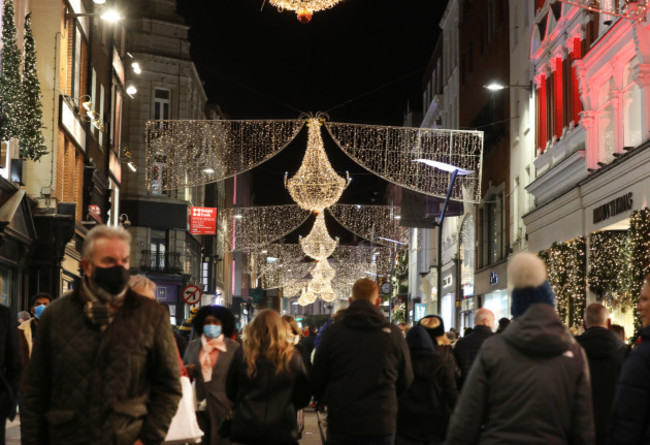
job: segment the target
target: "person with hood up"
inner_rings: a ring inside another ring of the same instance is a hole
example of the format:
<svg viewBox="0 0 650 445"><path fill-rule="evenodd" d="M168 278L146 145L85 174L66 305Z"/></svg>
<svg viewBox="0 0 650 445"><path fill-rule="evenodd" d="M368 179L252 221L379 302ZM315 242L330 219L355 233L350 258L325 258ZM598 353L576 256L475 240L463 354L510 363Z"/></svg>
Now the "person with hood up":
<svg viewBox="0 0 650 445"><path fill-rule="evenodd" d="M436 350L439 354L449 365L455 377L457 386L459 386L462 373L454 354L453 348L449 339L445 333L445 328L443 319L437 315L427 315L418 321L418 325L423 327L431 338Z"/></svg>
<svg viewBox="0 0 650 445"><path fill-rule="evenodd" d="M605 443L609 415L611 411L618 379L622 365L626 357L627 351L626 345L617 336L614 332L608 329L610 322L608 309L600 303L592 303L586 307L583 323L586 330L582 335L575 338L584 349L588 359L591 381L596 439L596 443L600 445Z"/></svg>
<svg viewBox="0 0 650 445"><path fill-rule="evenodd" d="M372 280L364 278L356 281L353 286L350 305L339 322L334 323L326 330L316 351L312 372L312 390L316 400L324 400L328 407L327 445L355 443L385 445L393 445L395 439L398 398L410 385L413 379L413 373L410 356L405 339L398 327L389 323L377 306L380 300L377 284Z"/></svg>
<svg viewBox="0 0 650 445"><path fill-rule="evenodd" d="M449 420L458 396L454 375L449 365L435 349L433 342L423 326L415 326L406 334L406 339L411 355L411 360L415 378L409 389L399 397L396 445L433 445L443 443Z"/></svg>
<svg viewBox="0 0 650 445"><path fill-rule="evenodd" d="M542 260L530 253L519 253L513 257L508 267L508 276L513 286L511 312L515 319L503 334L489 338L483 344L467 378L451 420L447 437L448 444L594 444L594 431L588 363L584 352L559 317L554 308L555 297L546 278L546 267Z"/></svg>
<svg viewBox="0 0 650 445"><path fill-rule="evenodd" d="M642 324L640 343L631 353L623 365L616 393L608 430L608 443L612 445L625 444L650 444L650 273L644 277L637 308Z"/></svg>

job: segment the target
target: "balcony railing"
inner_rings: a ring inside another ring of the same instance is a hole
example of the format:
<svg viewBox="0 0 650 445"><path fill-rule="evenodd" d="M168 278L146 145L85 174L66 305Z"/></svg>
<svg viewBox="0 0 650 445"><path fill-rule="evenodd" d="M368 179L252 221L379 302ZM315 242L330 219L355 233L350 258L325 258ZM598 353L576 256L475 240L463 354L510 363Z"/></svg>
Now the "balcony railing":
<svg viewBox="0 0 650 445"><path fill-rule="evenodd" d="M160 252L149 250L144 250L140 252L142 254L140 267L144 270L157 272L174 273L180 273L182 269L181 254L176 252Z"/></svg>

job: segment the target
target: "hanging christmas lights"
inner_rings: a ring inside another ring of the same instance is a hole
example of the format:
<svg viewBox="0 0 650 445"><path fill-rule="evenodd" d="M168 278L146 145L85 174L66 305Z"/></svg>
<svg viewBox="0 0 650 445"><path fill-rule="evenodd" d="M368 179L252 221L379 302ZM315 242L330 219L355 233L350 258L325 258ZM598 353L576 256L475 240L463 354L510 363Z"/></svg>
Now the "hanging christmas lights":
<svg viewBox="0 0 650 445"><path fill-rule="evenodd" d="M265 246L295 230L309 218L310 213L294 205L276 205L274 206L243 207L220 209L219 218L219 227L225 227L224 236L225 243L230 251L252 251L261 252Z"/></svg>
<svg viewBox="0 0 650 445"><path fill-rule="evenodd" d="M594 12L624 18L635 20L642 20L645 18L648 6L647 0L623 0L619 1L607 0L558 0L559 2L578 7Z"/></svg>
<svg viewBox="0 0 650 445"><path fill-rule="evenodd" d="M336 219L334 220L353 233L369 241L382 245L394 246L392 245L397 244L386 240L396 240L399 247L406 247L408 240L408 228L400 226L400 212L399 207L376 205L358 205L336 204L326 210Z"/></svg>
<svg viewBox="0 0 650 445"><path fill-rule="evenodd" d="M331 8L343 0L269 0L270 4L277 7L280 11L287 10L295 11L298 19L301 23L309 23L314 12L315 12Z"/></svg>
<svg viewBox="0 0 650 445"><path fill-rule="evenodd" d="M429 195L445 198L449 187L451 173L438 169L433 169L421 163L412 161L416 159L426 159L452 165L474 173L456 179L451 195L451 199L473 202L479 202L481 195L480 189L483 145L483 131L470 131L380 126L326 122L325 125L330 135L343 151L357 163L378 176L399 186Z"/></svg>
<svg viewBox="0 0 650 445"><path fill-rule="evenodd" d="M201 120L149 121L146 125L146 189L156 191L170 190L207 184L220 181L251 169L272 157L287 146L297 136L304 124L304 119L294 120Z"/></svg>
<svg viewBox="0 0 650 445"><path fill-rule="evenodd" d="M326 226L323 212L316 214L316 219L313 227L309 234L303 238L301 237L299 241L305 253L316 260L324 260L332 255L338 244L338 237L334 239L330 236Z"/></svg>
<svg viewBox="0 0 650 445"><path fill-rule="evenodd" d="M295 175L289 180L285 173L285 185L294 201L303 209L321 212L326 208L337 202L343 191L349 183L349 175L344 179L337 174L332 167L325 152L321 131L322 121L317 118L309 118L307 124L309 131L307 148L301 166Z"/></svg>

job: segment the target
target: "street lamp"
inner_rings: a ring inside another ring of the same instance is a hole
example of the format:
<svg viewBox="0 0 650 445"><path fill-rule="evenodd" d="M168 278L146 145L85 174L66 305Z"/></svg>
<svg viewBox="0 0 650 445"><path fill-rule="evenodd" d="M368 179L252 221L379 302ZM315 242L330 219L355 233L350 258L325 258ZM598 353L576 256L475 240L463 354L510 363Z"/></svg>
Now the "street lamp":
<svg viewBox="0 0 650 445"><path fill-rule="evenodd" d="M496 81L494 81L490 83L483 86L483 88L487 89L494 92L495 91L499 91L508 88L520 88L525 89L530 92L531 90L532 92L532 87L530 85L526 85L510 84L506 85Z"/></svg>
<svg viewBox="0 0 650 445"><path fill-rule="evenodd" d="M113 9L104 9L98 12L82 13L66 13L66 19L82 17L91 17L99 15L102 20L112 23L119 22L122 18L120 13Z"/></svg>
<svg viewBox="0 0 650 445"><path fill-rule="evenodd" d="M443 206L437 223L434 224L438 227L437 264L436 268L437 272L437 283L438 313L441 313L442 287L442 233L444 218L450 196L452 192L455 180L458 175L465 176L472 174L474 171L461 168L453 165L427 159L416 159L411 162L420 162L440 170L446 171L451 173L450 182Z"/></svg>

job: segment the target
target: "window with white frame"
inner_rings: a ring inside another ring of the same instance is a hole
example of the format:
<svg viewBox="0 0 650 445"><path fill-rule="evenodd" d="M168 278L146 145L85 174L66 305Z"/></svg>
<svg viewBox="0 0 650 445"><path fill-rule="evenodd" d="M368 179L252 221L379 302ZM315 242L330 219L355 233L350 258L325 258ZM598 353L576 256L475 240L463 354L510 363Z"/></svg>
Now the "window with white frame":
<svg viewBox="0 0 650 445"><path fill-rule="evenodd" d="M155 88L154 91L154 120L165 120L170 119L170 103L171 97L169 89Z"/></svg>

